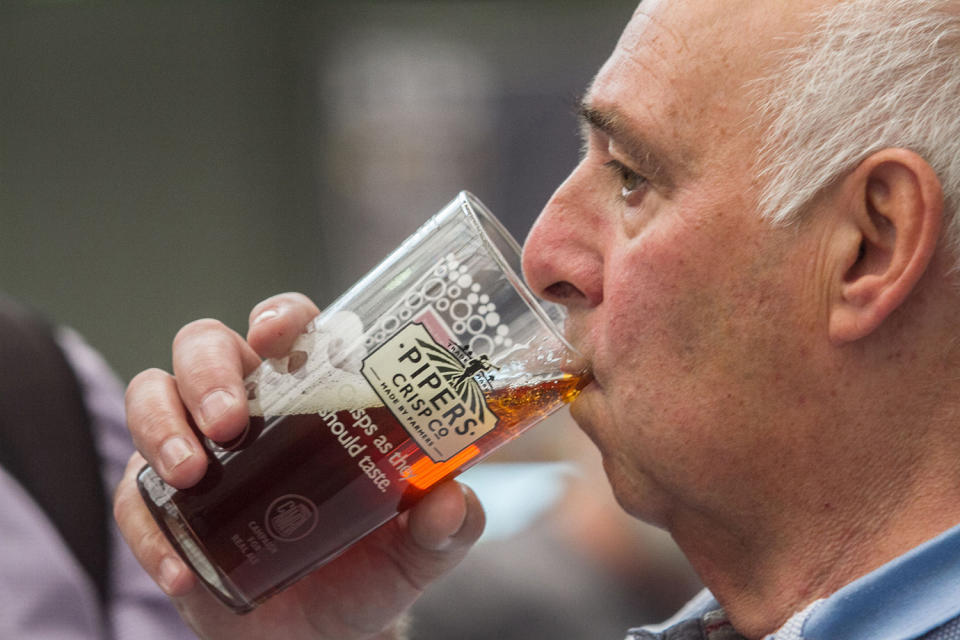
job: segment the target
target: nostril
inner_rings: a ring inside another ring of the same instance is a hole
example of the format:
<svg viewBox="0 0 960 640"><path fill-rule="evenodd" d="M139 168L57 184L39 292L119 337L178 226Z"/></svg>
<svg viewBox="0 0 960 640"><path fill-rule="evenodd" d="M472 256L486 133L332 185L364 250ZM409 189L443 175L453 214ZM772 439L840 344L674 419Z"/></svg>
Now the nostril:
<svg viewBox="0 0 960 640"><path fill-rule="evenodd" d="M560 281L552 284L545 288L544 293L546 298L560 302L569 301L572 299L585 297L579 289L569 282L565 281Z"/></svg>

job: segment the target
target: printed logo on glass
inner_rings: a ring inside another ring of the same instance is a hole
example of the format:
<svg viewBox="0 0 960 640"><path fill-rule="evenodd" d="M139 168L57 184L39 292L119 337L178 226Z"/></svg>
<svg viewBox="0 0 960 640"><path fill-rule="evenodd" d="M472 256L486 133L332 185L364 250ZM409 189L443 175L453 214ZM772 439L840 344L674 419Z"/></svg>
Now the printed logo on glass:
<svg viewBox="0 0 960 640"><path fill-rule="evenodd" d="M489 407L483 394L490 389L490 371L495 368L484 354L475 358L468 348L452 344L446 348L437 343L425 326L437 324L437 319L425 317L422 313L418 320L407 325L364 359L361 372L390 411L430 458L436 462L446 461L496 427L498 419Z"/></svg>

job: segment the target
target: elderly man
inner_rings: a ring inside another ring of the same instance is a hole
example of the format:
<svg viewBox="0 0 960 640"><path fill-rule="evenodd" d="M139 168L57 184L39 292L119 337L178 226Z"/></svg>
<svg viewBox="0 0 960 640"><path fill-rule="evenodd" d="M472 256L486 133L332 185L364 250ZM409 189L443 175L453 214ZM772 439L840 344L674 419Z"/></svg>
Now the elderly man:
<svg viewBox="0 0 960 640"><path fill-rule="evenodd" d="M538 294L568 306L570 338L589 359L596 379L571 408L575 418L597 445L616 496L627 512L668 529L709 588L671 623L666 638L951 638L960 633L960 482L960 349L956 336L960 286L956 278L960 225L953 212L960 194L959 135L960 3L934 0L801 0L650 0L642 3L581 104L585 149L581 162L555 194L530 233L525 250L525 275ZM116 514L137 556L204 637L395 637L398 617L422 588L461 558L483 524L473 496L448 483L398 521L244 618L234 618L203 592L161 537L135 493L132 476L143 458L133 460L117 496ZM142 454L176 487L190 486L203 472L206 460L184 417L189 410L204 433L218 440L236 435L246 421L242 374L284 347L316 309L297 295L269 300L256 309L247 342L209 320L185 327L175 343L174 377L154 370L138 377L127 392L130 427ZM635 630L633 638L657 637L650 631Z"/></svg>

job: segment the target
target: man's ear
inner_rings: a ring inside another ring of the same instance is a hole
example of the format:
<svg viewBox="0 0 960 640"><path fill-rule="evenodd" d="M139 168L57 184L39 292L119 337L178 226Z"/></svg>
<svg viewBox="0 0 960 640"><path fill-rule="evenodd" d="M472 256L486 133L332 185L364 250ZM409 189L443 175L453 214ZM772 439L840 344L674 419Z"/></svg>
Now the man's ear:
<svg viewBox="0 0 960 640"><path fill-rule="evenodd" d="M890 148L872 154L844 179L842 189L849 197L843 199L846 206L841 212L841 226L846 232L836 236L836 248L840 253L835 294L831 302L829 325L830 338L836 343L854 341L871 334L906 299L926 270L935 252L941 230L943 199L941 184L933 168L920 156L910 150Z"/></svg>

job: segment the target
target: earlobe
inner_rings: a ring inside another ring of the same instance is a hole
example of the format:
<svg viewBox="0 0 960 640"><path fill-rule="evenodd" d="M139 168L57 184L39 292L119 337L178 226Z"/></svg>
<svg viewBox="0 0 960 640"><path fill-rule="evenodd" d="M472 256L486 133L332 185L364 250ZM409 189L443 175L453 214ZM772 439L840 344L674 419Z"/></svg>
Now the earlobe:
<svg viewBox="0 0 960 640"><path fill-rule="evenodd" d="M885 149L869 156L845 180L852 195L847 210L841 212L847 232L837 246L842 253L837 295L832 302L829 328L831 340L838 343L858 340L875 331L895 309L904 303L927 269L936 249L940 232L943 202L941 185L932 167L916 153L903 149Z"/></svg>

